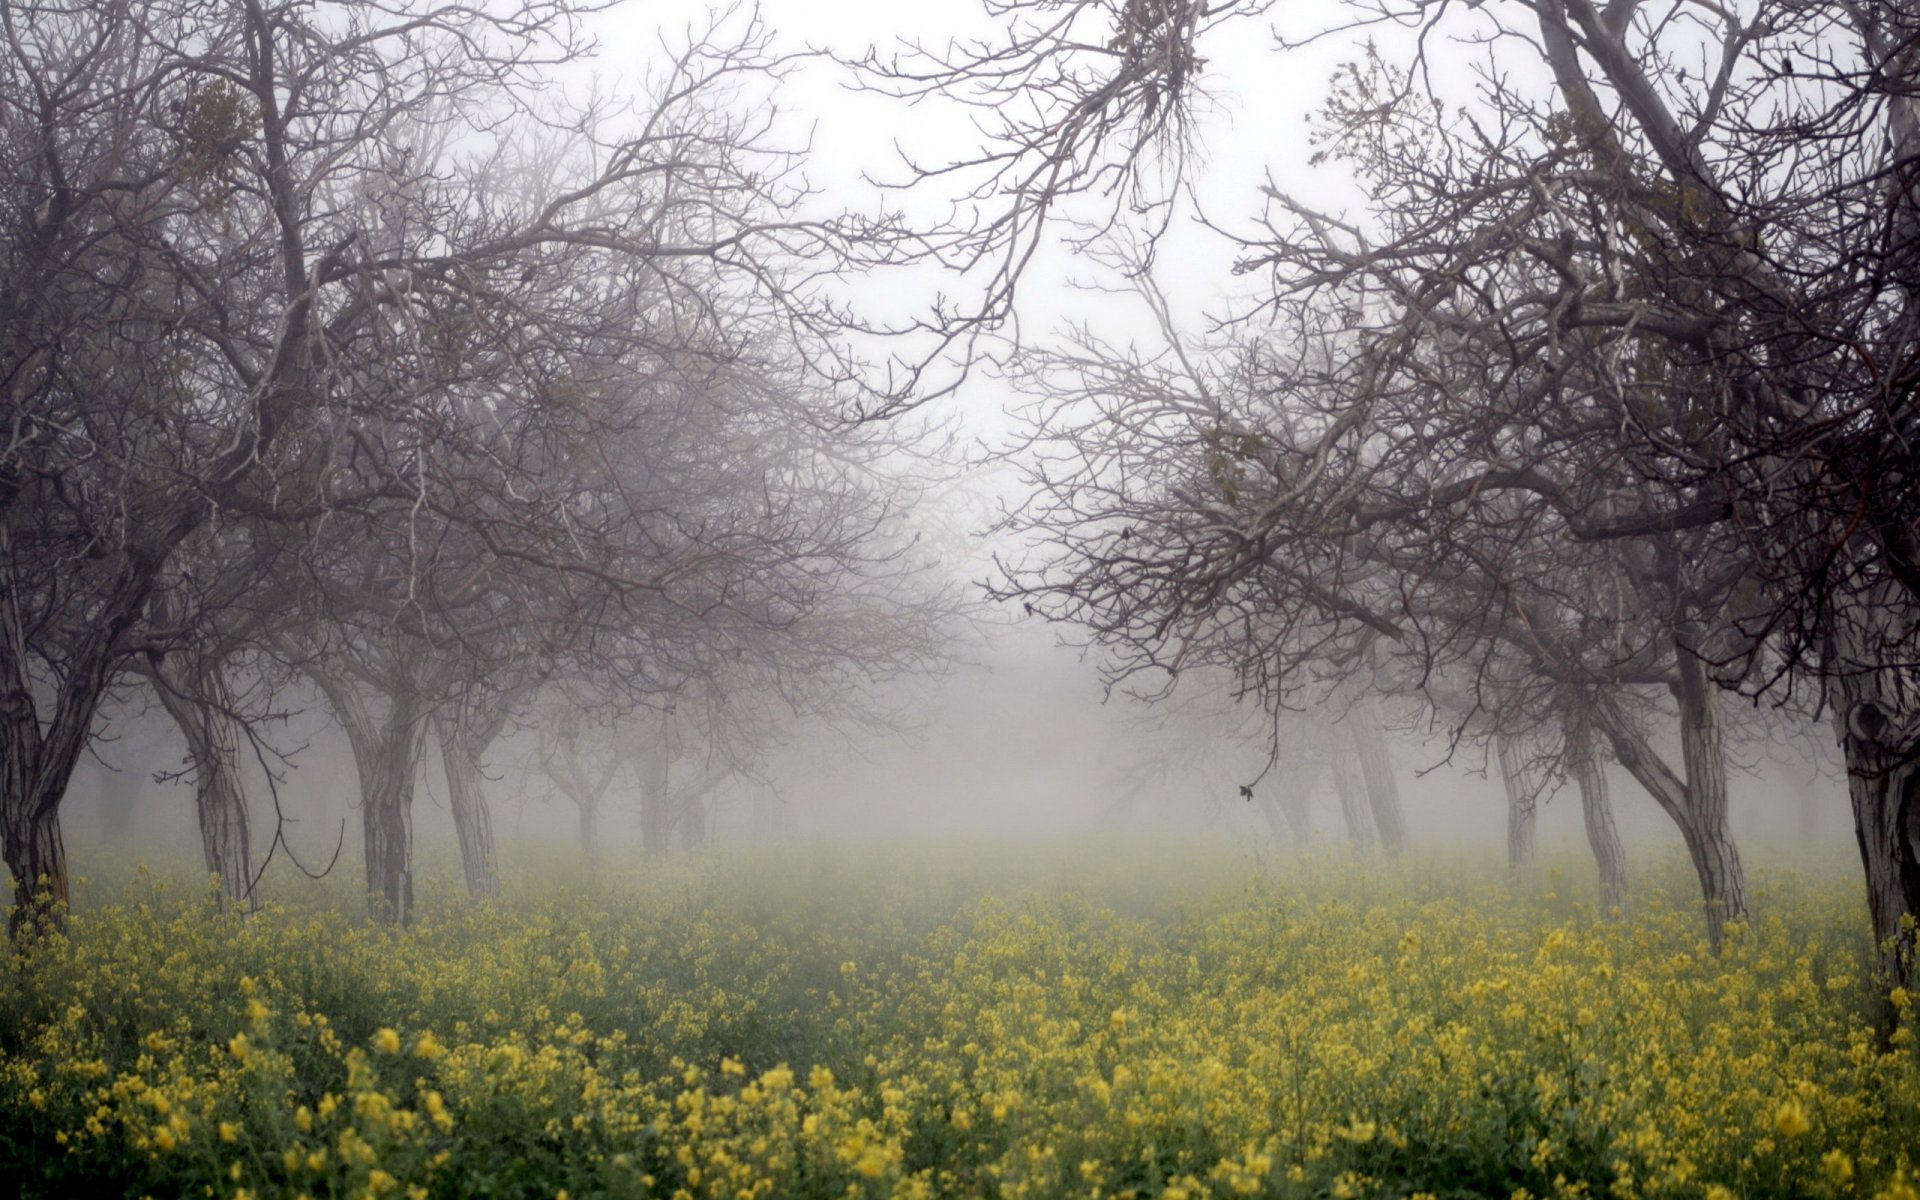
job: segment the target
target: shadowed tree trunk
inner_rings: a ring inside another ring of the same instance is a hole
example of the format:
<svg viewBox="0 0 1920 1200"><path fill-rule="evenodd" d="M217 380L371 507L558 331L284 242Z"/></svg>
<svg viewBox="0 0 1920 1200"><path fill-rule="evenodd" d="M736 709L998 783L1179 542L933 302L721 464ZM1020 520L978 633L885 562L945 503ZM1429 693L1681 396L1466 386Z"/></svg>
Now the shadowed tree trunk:
<svg viewBox="0 0 1920 1200"><path fill-rule="evenodd" d="M1401 799L1389 748L1376 716L1374 700L1368 699L1355 706L1346 718L1370 809L1383 847L1391 855L1399 855L1405 848L1406 828Z"/></svg>
<svg viewBox="0 0 1920 1200"><path fill-rule="evenodd" d="M449 803L460 848L464 879L470 897L489 898L499 893L491 817L478 760L480 740L470 734L464 713L436 710L431 722L439 748L448 789Z"/></svg>
<svg viewBox="0 0 1920 1200"><path fill-rule="evenodd" d="M243 734L235 714L223 664L211 655L188 649L148 658L153 687L185 739L194 776L196 811L206 869L220 880L221 894L249 915L258 911L250 858L249 818L239 768Z"/></svg>
<svg viewBox="0 0 1920 1200"><path fill-rule="evenodd" d="M1511 739L1503 736L1496 738L1497 757L1508 806L1507 837L1509 870L1518 871L1533 865L1536 850L1537 800L1526 779L1521 748Z"/></svg>
<svg viewBox="0 0 1920 1200"><path fill-rule="evenodd" d="M1625 915L1627 894L1625 852L1617 831L1608 783L1593 746L1594 736L1590 725L1582 721L1567 720L1564 726L1569 768L1579 790L1586 833L1598 870L1600 904L1603 911Z"/></svg>

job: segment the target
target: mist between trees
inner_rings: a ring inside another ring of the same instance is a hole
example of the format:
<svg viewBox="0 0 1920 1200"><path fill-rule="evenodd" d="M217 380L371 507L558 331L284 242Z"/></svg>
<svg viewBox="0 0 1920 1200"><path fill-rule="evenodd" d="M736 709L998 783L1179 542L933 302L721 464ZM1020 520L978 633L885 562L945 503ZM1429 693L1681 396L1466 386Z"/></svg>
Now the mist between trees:
<svg viewBox="0 0 1920 1200"><path fill-rule="evenodd" d="M413 913L413 794L429 757L445 791L470 892L497 888L490 796L508 759L577 810L582 848L598 853L607 797L638 787L646 851L701 845L724 793L783 823L777 747L913 723L884 688L974 655L982 613L938 501L969 464L950 422L979 396L1022 396L1011 436L989 448L1018 477L993 520L988 595L1090 650L1113 693L1149 701L1137 788L1221 738L1261 751L1235 786L1283 839L1304 834L1304 796L1328 774L1356 852L1407 848L1393 749L1493 769L1506 787L1511 861L1530 859L1538 800L1563 782L1578 796L1609 909L1631 904L1604 766L1623 767L1681 833L1714 944L1752 909L1727 817L1728 761L1761 747L1843 762L1883 966L1911 979L1920 889L1915 392L1920 249L1915 5L1378 1L1283 11L1257 0L986 0L978 37L798 52L747 10L674 32L631 87L581 86L601 8L560 0L494 6L162 2L10 5L0 23L0 345L7 439L0 453L0 816L18 934L55 920L69 893L60 810L98 746L140 758L163 711L186 744L206 862L234 905L254 906L262 871L327 866L286 837L288 779L317 770L300 746L336 727L349 749L372 914L403 925ZM1221 46L1270 41L1267 69L1342 59L1312 107L1313 167L1248 195L1220 191L1202 167L1210 141L1248 137L1194 120ZM803 67L851 84L850 112L957 114L966 139L875 163L882 187L846 197L811 190L808 146L769 100ZM1064 259L1099 284L1101 320L1050 331L1046 273ZM1202 240L1234 265L1198 288L1179 259ZM1340 211L1309 197L1341 186L1363 199ZM1216 298L1196 321L1168 287Z"/></svg>

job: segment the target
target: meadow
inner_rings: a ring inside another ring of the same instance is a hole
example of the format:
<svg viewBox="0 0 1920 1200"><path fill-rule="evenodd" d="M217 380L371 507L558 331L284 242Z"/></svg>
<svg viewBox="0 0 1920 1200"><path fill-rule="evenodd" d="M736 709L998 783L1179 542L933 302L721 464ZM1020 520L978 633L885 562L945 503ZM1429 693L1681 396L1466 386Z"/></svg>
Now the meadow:
<svg viewBox="0 0 1920 1200"><path fill-rule="evenodd" d="M1578 863L1516 881L1492 864L1253 863L1205 851L1109 851L1067 859L842 851L678 864L599 882L519 880L498 903L467 904L447 877L428 881L417 927L398 933L364 924L350 879L294 890L251 921L211 913L197 883L146 872L81 887L66 931L15 947L0 989L0 1175L27 1197L540 1197L1205 1197L1809 1197L1920 1200L1920 1070L1911 997L1875 985L1855 880L1757 871L1755 922L1710 956L1681 869L1641 875L1627 920L1594 911Z"/></svg>

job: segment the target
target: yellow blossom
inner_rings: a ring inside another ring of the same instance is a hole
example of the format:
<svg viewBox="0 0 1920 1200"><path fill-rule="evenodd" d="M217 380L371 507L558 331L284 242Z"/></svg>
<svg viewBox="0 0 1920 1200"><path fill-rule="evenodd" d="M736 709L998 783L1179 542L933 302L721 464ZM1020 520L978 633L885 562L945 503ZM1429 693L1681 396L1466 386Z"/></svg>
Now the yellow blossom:
<svg viewBox="0 0 1920 1200"><path fill-rule="evenodd" d="M1806 1113L1798 1099L1789 1099L1778 1106L1774 1115L1774 1127L1782 1135L1788 1137L1798 1137L1808 1132L1811 1126Z"/></svg>

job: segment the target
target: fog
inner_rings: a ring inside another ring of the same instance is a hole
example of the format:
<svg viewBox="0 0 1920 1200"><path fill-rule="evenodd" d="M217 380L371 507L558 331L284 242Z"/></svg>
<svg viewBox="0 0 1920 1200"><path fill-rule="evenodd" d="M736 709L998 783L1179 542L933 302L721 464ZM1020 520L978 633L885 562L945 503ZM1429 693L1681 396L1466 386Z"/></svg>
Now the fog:
<svg viewBox="0 0 1920 1200"><path fill-rule="evenodd" d="M878 686L869 699L890 717L886 728L821 721L791 721L752 772L720 785L705 817L711 838L696 855L802 855L833 846L875 853L1039 849L1104 857L1131 847L1177 844L1226 851L1266 870L1297 858L1352 854L1336 791L1325 775L1307 782L1310 841L1279 833L1259 810L1301 786L1270 767L1261 725L1228 712L1229 726L1177 712L1183 693L1157 706L1108 691L1093 657L1038 620L996 614L969 634L964 659L941 674ZM118 871L138 862L176 874L199 857L193 774L184 743L163 712L131 702L116 713L80 770L62 812L79 875L94 861ZM351 881L363 872L358 789L351 746L326 713L323 697L308 692L291 714L259 729L260 745L243 763L250 828L286 837L265 878L297 878L287 852L308 869ZM1803 740L1788 746L1750 746L1734 751L1730 785L1732 833L1756 863L1824 871L1844 869L1855 853L1843 779L1834 763ZM1486 748L1451 744L1446 727L1413 727L1394 734L1391 749L1414 854L1442 861L1497 861L1505 854L1509 802ZM537 765L539 727L510 733L490 754L485 773L503 872L524 882L581 853L578 808ZM597 828L598 870L604 882L643 876L659 862L648 855L640 826L645 791L629 770L614 776ZM1619 830L1635 863L1683 861L1686 849L1671 820L1631 776L1615 766L1609 772ZM438 755L421 754L412 815L423 870L458 874L458 842ZM1551 780L1538 808L1537 855L1564 870L1589 857L1578 795L1565 780ZM1308 712L1284 712L1280 724L1338 737ZM686 747L680 769L694 771L708 751Z"/></svg>
<svg viewBox="0 0 1920 1200"><path fill-rule="evenodd" d="M1704 350L1656 262L1621 263L1626 242L1681 262L1701 238L1608 192L1589 173L1541 183L1567 139L1563 73L1480 27L1428 43L1426 19L1344 27L1341 5L897 4L772 0L754 9L675 3L430 12L386 41L341 33L393 15L353 3L305 18L273 70L172 62L182 44L247 57L184 7L108 46L129 77L208 76L155 111L108 92L64 115L41 233L24 203L9 245L61 247L16 305L39 399L13 401L25 439L5 462L12 677L15 891L127 857L202 866L247 905L306 871L364 883L376 916L408 922L414 868L460 874L474 896L560 855L609 880L676 858L830 845L1212 844L1264 864L1299 855L1427 855L1608 862L1615 829L1631 865L1692 856L1711 912L1745 911L1736 855L1828 865L1856 851L1844 778L1883 779L1902 614L1879 560L1905 543L1850 543L1854 574L1832 567L1840 459L1782 493L1747 466L1820 454L1714 389L1769 387L1771 326ZM70 70L93 87L77 26L50 14L16 50L18 83ZM1674 97L1692 95L1678 58L1717 50L1710 36L1656 31ZM1658 122L1607 152L1650 171L1675 159ZM136 165L153 175L151 203L121 212L105 202ZM1717 230L1792 224L1728 194ZM72 186L101 197L102 234L55 211ZM1741 177L1787 181L1792 159L1768 141ZM1779 79L1727 70L1754 114ZM117 245L158 250L109 280ZM88 428L83 449L44 431Z"/></svg>

